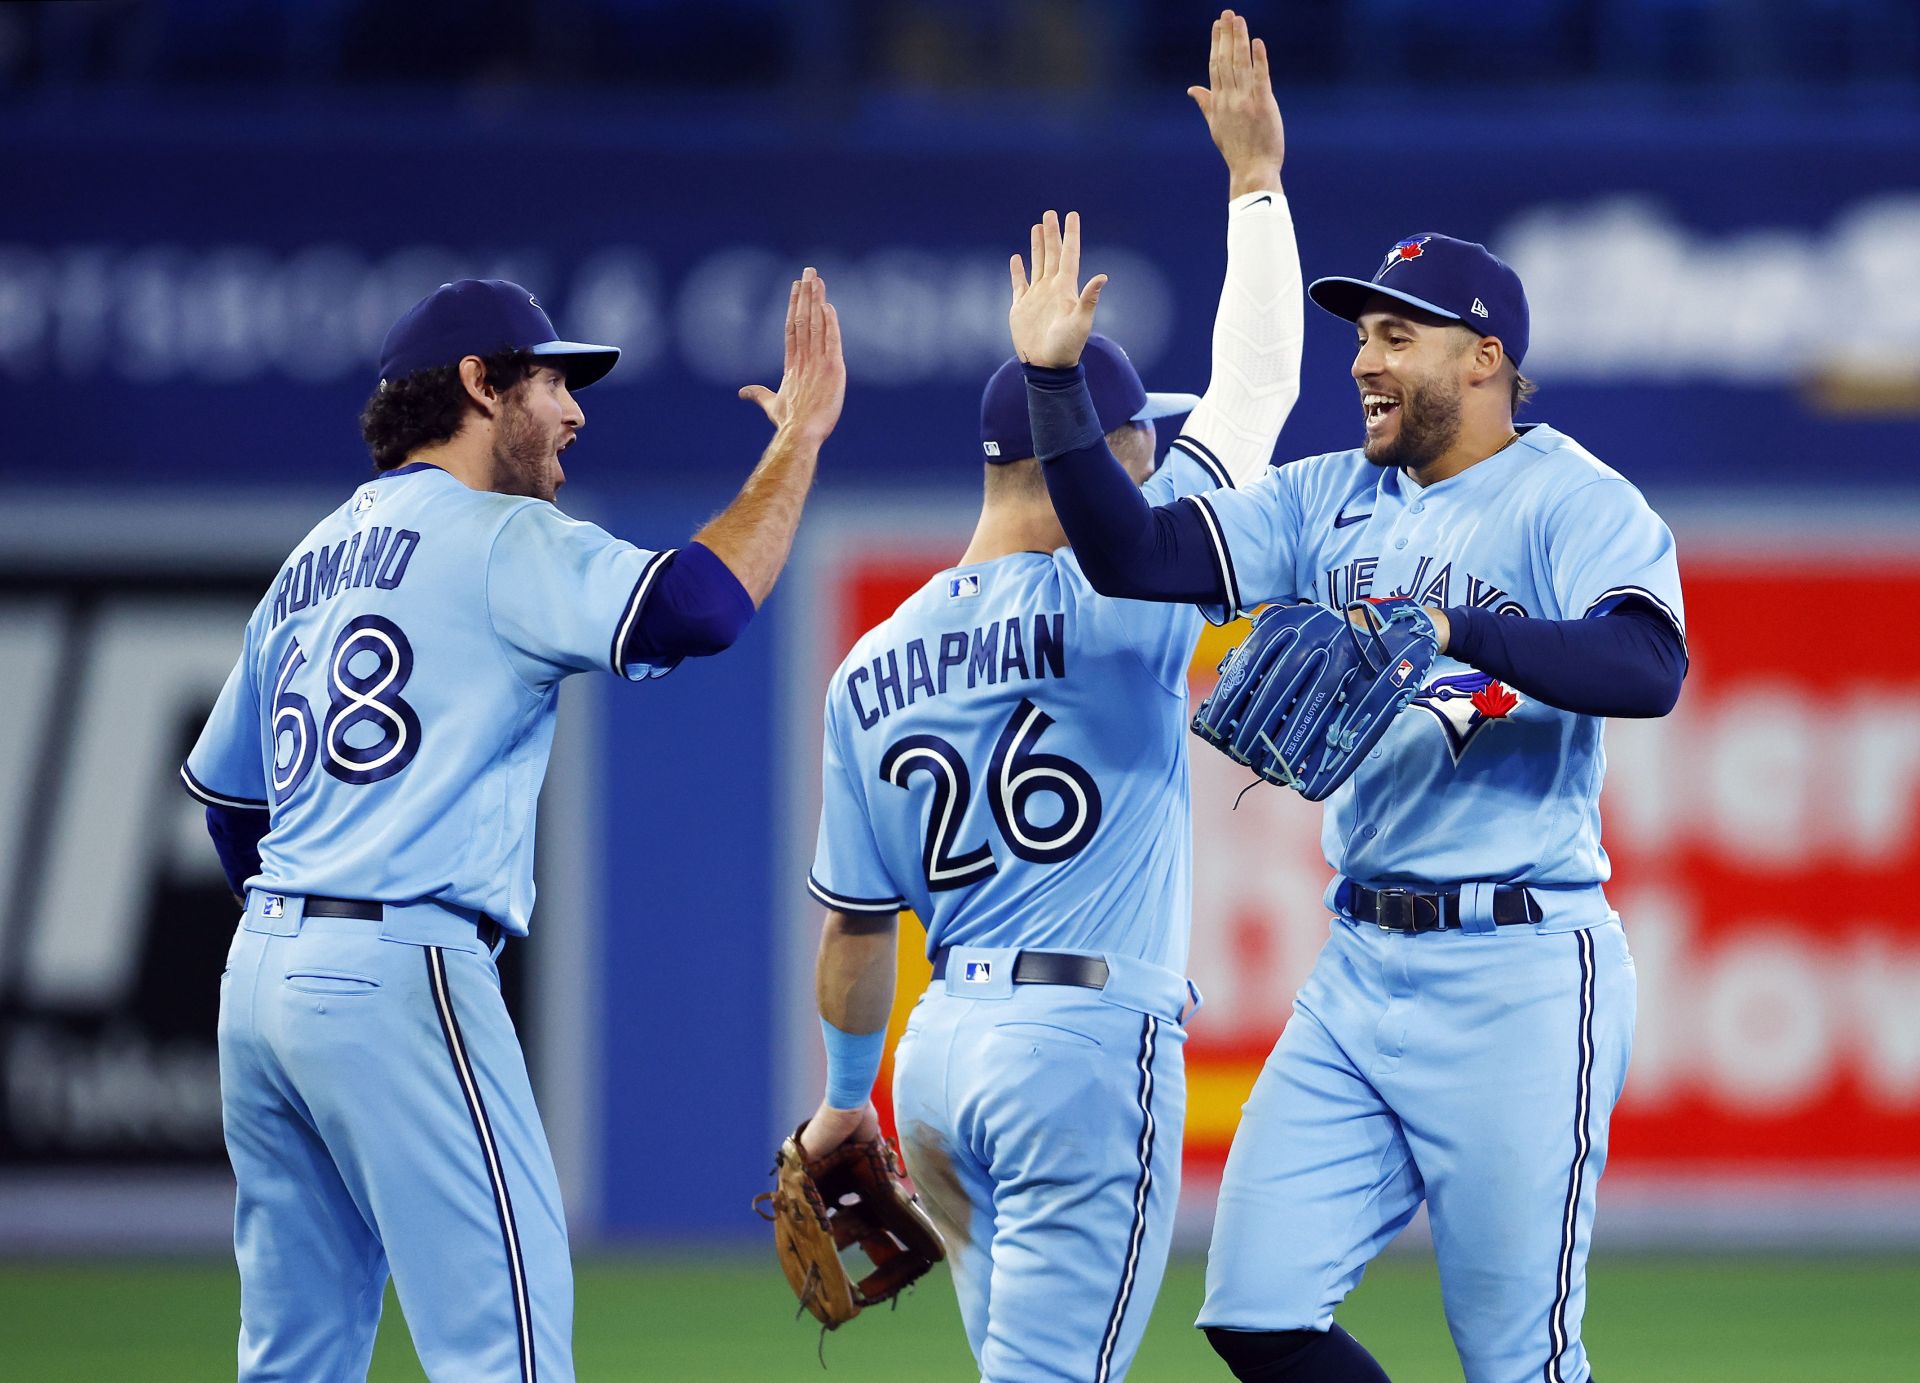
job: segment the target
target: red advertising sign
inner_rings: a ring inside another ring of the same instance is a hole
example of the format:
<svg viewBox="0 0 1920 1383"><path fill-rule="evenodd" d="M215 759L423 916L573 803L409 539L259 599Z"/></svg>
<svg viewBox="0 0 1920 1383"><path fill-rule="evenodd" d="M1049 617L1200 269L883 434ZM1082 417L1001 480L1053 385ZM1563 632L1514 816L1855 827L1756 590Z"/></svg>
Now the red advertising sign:
<svg viewBox="0 0 1920 1383"><path fill-rule="evenodd" d="M1625 922L1640 982L1632 1073L1616 1116L1609 1177L1777 1174L1825 1179L1920 1174L1920 756L1920 640L1905 637L1906 612L1920 611L1920 550L1863 568L1843 555L1761 562L1749 553L1705 554L1684 562L1692 670L1679 709L1663 721L1610 723L1603 823L1615 874L1608 893ZM1189 1041L1188 1167L1203 1174L1222 1162L1243 1101L1326 934L1318 808L1265 787L1236 804L1247 775L1219 755L1193 754L1195 884L1192 974L1207 996ZM850 553L826 575L836 656L942 565L941 553ZM903 927L900 1021L927 978L918 928ZM1192 663L1197 695L1240 630L1208 630Z"/></svg>

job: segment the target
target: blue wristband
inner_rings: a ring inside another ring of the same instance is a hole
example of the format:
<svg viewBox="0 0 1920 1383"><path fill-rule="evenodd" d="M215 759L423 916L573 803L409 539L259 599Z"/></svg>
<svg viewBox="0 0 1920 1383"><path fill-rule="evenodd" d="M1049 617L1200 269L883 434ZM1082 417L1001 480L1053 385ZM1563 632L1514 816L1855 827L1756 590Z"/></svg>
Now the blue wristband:
<svg viewBox="0 0 1920 1383"><path fill-rule="evenodd" d="M1099 441L1105 436L1087 386L1084 365L1077 364L1063 369L1031 365L1022 367L1027 386L1029 420L1036 455L1043 463Z"/></svg>
<svg viewBox="0 0 1920 1383"><path fill-rule="evenodd" d="M868 1102L882 1062L886 1035L884 1029L868 1034L851 1034L840 1029L822 1017L821 1026L827 1057L827 1078L826 1103L834 1109L860 1109Z"/></svg>

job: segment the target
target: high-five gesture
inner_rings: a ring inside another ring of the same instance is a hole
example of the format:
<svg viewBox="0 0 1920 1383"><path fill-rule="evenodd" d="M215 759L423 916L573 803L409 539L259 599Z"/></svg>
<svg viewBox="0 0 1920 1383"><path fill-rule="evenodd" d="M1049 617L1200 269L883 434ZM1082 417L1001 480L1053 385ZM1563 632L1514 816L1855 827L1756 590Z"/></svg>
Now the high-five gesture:
<svg viewBox="0 0 1920 1383"><path fill-rule="evenodd" d="M1285 147L1283 122L1272 90L1265 44L1258 38L1250 39L1246 19L1226 9L1212 27L1208 87L1193 86L1187 90L1208 122L1210 132L1229 169L1232 198L1256 191L1278 191Z"/></svg>
<svg viewBox="0 0 1920 1383"><path fill-rule="evenodd" d="M817 446L833 431L844 401L846 378L840 331L835 307L826 300L824 283L810 266L792 283L786 320L783 374L777 392L753 384L739 390L739 397L758 404L777 428L790 428Z"/></svg>
<svg viewBox="0 0 1920 1383"><path fill-rule="evenodd" d="M1013 296L1008 322L1016 354L1025 363L1060 368L1077 364L1091 330L1098 299L1109 278L1097 274L1082 289L1078 282L1080 259L1080 221L1077 211L1066 214L1064 230L1056 213L1050 210L1031 230L1032 281L1018 253L1009 260Z"/></svg>
<svg viewBox="0 0 1920 1383"><path fill-rule="evenodd" d="M826 300L824 283L810 266L791 286L785 325L784 368L777 392L755 384L740 389L739 397L756 403L776 426L774 437L733 502L693 536L727 566L758 607L770 592L787 559L821 449L841 414L847 380L836 308Z"/></svg>

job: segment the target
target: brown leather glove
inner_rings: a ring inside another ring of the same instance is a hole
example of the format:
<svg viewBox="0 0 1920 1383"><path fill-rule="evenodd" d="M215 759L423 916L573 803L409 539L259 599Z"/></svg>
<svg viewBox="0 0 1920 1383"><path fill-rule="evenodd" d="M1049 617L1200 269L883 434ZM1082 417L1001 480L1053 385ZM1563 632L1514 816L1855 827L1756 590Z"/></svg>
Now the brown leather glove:
<svg viewBox="0 0 1920 1383"><path fill-rule="evenodd" d="M855 1317L863 1308L892 1300L946 1256L944 1243L907 1182L892 1148L883 1138L848 1140L810 1164L804 1156L797 1132L779 1147L774 1168L775 1189L756 1198L755 1205L774 1226L776 1251L786 1277L803 1307L830 1330ZM871 1261L875 1270L857 1283L851 1282L839 1251L857 1245Z"/></svg>

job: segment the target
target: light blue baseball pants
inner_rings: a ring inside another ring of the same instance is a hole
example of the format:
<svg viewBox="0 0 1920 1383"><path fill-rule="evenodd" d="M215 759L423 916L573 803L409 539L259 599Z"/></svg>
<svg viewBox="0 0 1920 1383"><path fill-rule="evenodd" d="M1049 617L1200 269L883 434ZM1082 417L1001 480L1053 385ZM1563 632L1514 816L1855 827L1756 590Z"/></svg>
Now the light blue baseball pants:
<svg viewBox="0 0 1920 1383"><path fill-rule="evenodd" d="M1142 962L1107 956L1113 971L1106 990L1010 982L1016 950L954 947L946 976L920 998L896 1053L895 1108L907 1167L944 1238L969 1344L987 1383L1106 1383L1123 1378L1136 1352L1164 1272L1178 1195L1185 1096L1182 1013L1190 992L1184 978ZM987 962L991 982L968 982L968 960Z"/></svg>
<svg viewBox="0 0 1920 1383"><path fill-rule="evenodd" d="M1625 1078L1635 1010L1634 967L1618 920L1584 930L1542 934L1531 926L1408 935L1339 918L1247 1103L1223 1175L1200 1325L1259 1331L1325 1329L1369 1262L1409 1221L1424 1198L1428 1206L1447 1319L1468 1383L1585 1383L1590 1373L1580 1334L1596 1186L1606 1160L1610 1115Z"/></svg>
<svg viewBox="0 0 1920 1383"><path fill-rule="evenodd" d="M237 1183L235 1242L242 1289L238 1376L247 1382L329 1383L365 1379L389 1272L427 1376L462 1383L555 1383L571 1379L572 1282L564 1220L553 1164L493 961L468 922L431 906L389 910L388 922L302 916L297 897L266 905L255 891L236 935L221 986L219 1045L225 1136Z"/></svg>

